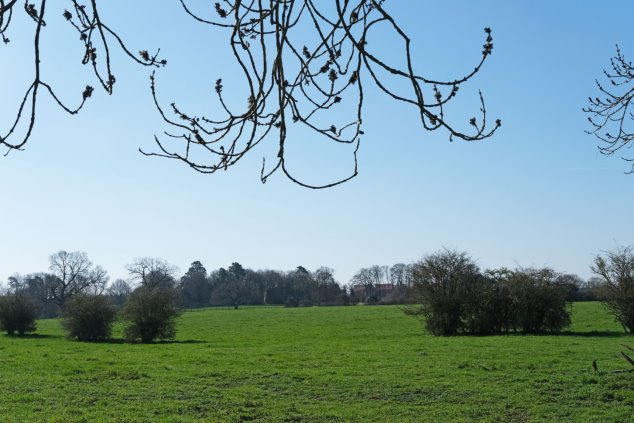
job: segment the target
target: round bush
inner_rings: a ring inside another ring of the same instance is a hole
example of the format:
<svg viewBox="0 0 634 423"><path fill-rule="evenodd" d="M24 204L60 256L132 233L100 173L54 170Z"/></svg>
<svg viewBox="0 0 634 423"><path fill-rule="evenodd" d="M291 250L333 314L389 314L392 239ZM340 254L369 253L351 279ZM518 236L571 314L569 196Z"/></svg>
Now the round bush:
<svg viewBox="0 0 634 423"><path fill-rule="evenodd" d="M13 335L17 332L21 336L36 331L36 325L35 320L36 314L35 307L32 302L22 295L14 295L0 298L0 330L6 331L8 335Z"/></svg>
<svg viewBox="0 0 634 423"><path fill-rule="evenodd" d="M144 343L149 343L157 339L166 340L175 338L175 320L179 313L174 304L176 294L174 290L169 288L156 288L140 287L132 293L122 312L122 316L127 322L124 332L127 339L132 341L139 340Z"/></svg>
<svg viewBox="0 0 634 423"><path fill-rule="evenodd" d="M68 333L68 337L82 341L96 341L111 338L112 323L115 319L116 313L114 309L107 298L103 296L87 296L82 295L72 299L65 305L62 323L63 326Z"/></svg>

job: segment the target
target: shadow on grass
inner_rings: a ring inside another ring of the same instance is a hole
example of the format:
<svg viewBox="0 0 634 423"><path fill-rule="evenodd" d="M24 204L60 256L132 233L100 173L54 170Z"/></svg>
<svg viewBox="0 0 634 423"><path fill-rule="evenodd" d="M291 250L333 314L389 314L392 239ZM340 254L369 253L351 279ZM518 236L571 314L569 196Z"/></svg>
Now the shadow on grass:
<svg viewBox="0 0 634 423"><path fill-rule="evenodd" d="M615 338L626 337L630 337L633 335L622 331L566 331L558 334L560 337L561 336L584 337L608 337Z"/></svg>
<svg viewBox="0 0 634 423"><path fill-rule="evenodd" d="M608 330L598 331L569 331L553 332L546 332L526 333L518 332L514 333L502 334L502 336L525 336L548 337L593 337L616 338L627 337L632 335L621 331L612 331Z"/></svg>
<svg viewBox="0 0 634 423"><path fill-rule="evenodd" d="M207 341L199 340L194 340L188 339L190 340L169 340L159 341L153 342L156 344L205 344L209 343Z"/></svg>
<svg viewBox="0 0 634 423"><path fill-rule="evenodd" d="M50 339L63 338L63 336L61 335L55 335L43 334L31 333L33 334L17 335L10 335L4 334L5 337L15 339Z"/></svg>
<svg viewBox="0 0 634 423"><path fill-rule="evenodd" d="M76 341L84 343L109 344L115 344L150 345L154 345L161 344L159 345L172 344L206 344L208 341L198 340L160 340L145 344L140 341L131 341L124 339L118 338L114 339L115 338L111 339L92 341Z"/></svg>
<svg viewBox="0 0 634 423"><path fill-rule="evenodd" d="M604 337L617 338L634 337L633 334L620 331L572 331L550 332L511 332L505 333L483 334L461 333L446 335L440 335L434 336L431 332L426 332L427 335L439 338L488 338L523 337Z"/></svg>
<svg viewBox="0 0 634 423"><path fill-rule="evenodd" d="M139 341L130 341L125 339L117 338L101 340L85 341L79 341L75 339L69 339L62 335L39 334L35 333L34 334L16 335L8 335L6 334L0 335L6 338L15 339L31 339L35 340L54 339L60 339L65 338L72 342L103 344L139 344L143 345L143 343ZM184 340L162 340L154 341L145 345L160 344L207 344L207 341L199 340L188 339Z"/></svg>

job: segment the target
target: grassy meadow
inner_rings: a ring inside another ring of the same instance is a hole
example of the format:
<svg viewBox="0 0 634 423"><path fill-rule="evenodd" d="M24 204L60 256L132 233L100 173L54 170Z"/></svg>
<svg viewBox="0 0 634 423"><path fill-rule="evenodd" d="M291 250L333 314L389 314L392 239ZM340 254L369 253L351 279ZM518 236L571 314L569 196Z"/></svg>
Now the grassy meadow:
<svg viewBox="0 0 634 423"><path fill-rule="evenodd" d="M634 336L626 335L598 303L576 303L573 308L573 325L568 334L549 336L434 337L426 334L420 321L404 315L398 307L269 308L213 309L185 312L179 320L176 341L149 345L121 343L121 327L115 328L115 340L105 343L80 343L66 340L57 320L39 320L37 335L24 338L0 337L0 421L90 422L99 421L126 422L251 421L298 422L373 421L450 422L597 421L634 421L634 373L609 373L613 370L630 367L620 356L620 342L634 346ZM600 371L595 374L590 363L596 358Z"/></svg>

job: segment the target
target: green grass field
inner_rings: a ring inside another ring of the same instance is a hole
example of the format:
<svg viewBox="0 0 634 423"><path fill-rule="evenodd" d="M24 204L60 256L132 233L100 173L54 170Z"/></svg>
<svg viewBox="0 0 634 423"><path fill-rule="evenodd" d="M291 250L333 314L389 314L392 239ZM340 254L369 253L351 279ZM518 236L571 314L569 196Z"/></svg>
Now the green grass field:
<svg viewBox="0 0 634 423"><path fill-rule="evenodd" d="M0 336L0 421L94 422L197 421L413 421L490 421L494 422L551 421L634 421L634 373L613 374L608 371L630 367L620 356L620 343L634 344L634 336L625 335L598 303L575 303L571 333L553 336L434 337L426 334L420 321L404 315L397 307L275 308L209 309L184 313L179 321L176 342L147 345L113 342L92 344L67 341L57 320L38 321L38 335L22 339ZM592 372L592 359L598 359L599 373Z"/></svg>

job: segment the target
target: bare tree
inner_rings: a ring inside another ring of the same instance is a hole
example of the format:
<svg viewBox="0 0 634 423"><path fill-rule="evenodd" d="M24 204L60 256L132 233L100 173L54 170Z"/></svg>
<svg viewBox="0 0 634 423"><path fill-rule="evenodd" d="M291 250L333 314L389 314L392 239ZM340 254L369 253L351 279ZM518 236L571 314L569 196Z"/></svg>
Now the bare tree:
<svg viewBox="0 0 634 423"><path fill-rule="evenodd" d="M313 277L318 285L323 285L336 284L334 277L335 272L333 268L322 266L313 272Z"/></svg>
<svg viewBox="0 0 634 423"><path fill-rule="evenodd" d="M387 277L386 266L374 265L368 269L371 280L373 285L377 286L382 284L387 281Z"/></svg>
<svg viewBox="0 0 634 423"><path fill-rule="evenodd" d="M178 268L161 259L144 257L136 260L136 261L126 266L131 280L149 289L161 287L162 288L174 288L175 284L175 275Z"/></svg>
<svg viewBox="0 0 634 423"><path fill-rule="evenodd" d="M614 315L625 331L634 332L634 250L630 247L620 247L615 250L606 252L602 255L597 256L591 269L595 274L599 276L602 282L600 286L601 296L605 305Z"/></svg>
<svg viewBox="0 0 634 423"><path fill-rule="evenodd" d="M18 274L14 274L14 275L9 277L7 281L6 294L9 295L17 295L25 286L25 278ZM3 296L6 292L2 292Z"/></svg>
<svg viewBox="0 0 634 423"><path fill-rule="evenodd" d="M201 173L213 173L233 166L262 141L269 138L277 140L277 154L273 164L262 162L261 179L264 183L274 172L281 171L293 182L308 188L327 188L344 182L358 175L357 152L362 134L365 80L367 80L394 101L409 104L417 110L421 124L428 131L445 130L453 140L476 141L490 137L502 123L498 118L493 125L487 123L487 114L483 98L480 93L480 117L450 119L446 112L446 105L457 96L460 87L476 75L493 50L491 30L486 28L481 57L471 72L456 78L437 80L422 75L415 70L412 41L385 6L385 0L337 0L330 2L311 0L226 0L215 3L215 16L204 16L195 12L186 0L179 0L184 10L195 22L227 30L229 47L244 78L246 94L240 106L234 108L229 101L221 78L215 81L215 92L224 116L214 117L184 111L174 103L165 108L158 99L155 72L151 78L151 89L157 109L170 129L162 140L155 136L158 151L141 153L179 160ZM58 11L77 32L84 48L82 63L91 67L101 87L111 95L116 80L111 64L111 56L117 47L132 60L143 66L160 67L168 62L145 50L135 54L111 26L102 20L98 7L105 3L93 0L83 4L78 0L69 0L70 10ZM323 185L308 184L293 175L287 165L287 134L293 125L303 128L326 140L351 148L352 169L349 176ZM42 76L40 54L42 31L47 19L47 0L39 0L38 4L25 3L24 12L35 22L33 51L34 61L33 81L27 88L8 133L0 136L0 144L10 151L22 148L30 137L35 123L37 97L43 92L69 114L78 113L95 89L87 84L76 107L68 106ZM389 64L383 53L374 48L374 41L393 33L402 43L402 68ZM6 34L16 9L17 0L0 0L0 35L5 43L9 42ZM26 134L18 134L16 130L21 120L26 120ZM400 80L407 91L403 93L391 87Z"/></svg>
<svg viewBox="0 0 634 423"><path fill-rule="evenodd" d="M125 280L121 279L117 279L107 288L106 292L117 306L122 306L132 292L132 288L130 286Z"/></svg>
<svg viewBox="0 0 634 423"><path fill-rule="evenodd" d="M634 97L634 68L631 62L627 61L617 45L617 53L611 60L610 69L604 69L603 73L609 82L609 88L597 80L596 84L600 92L601 97L589 98L589 105L583 109L589 115L588 120L593 128L585 132L595 135L602 143L599 147L601 154L612 155L627 146L631 146L634 139L634 128L632 124L634 113L631 108ZM632 163L630 170L625 173L634 173L634 158L622 158L626 161Z"/></svg>
<svg viewBox="0 0 634 423"><path fill-rule="evenodd" d="M357 296L360 300L364 302L368 300L375 291L375 284L376 282L373 276L371 268L362 268L350 279L350 289L353 295Z"/></svg>
<svg viewBox="0 0 634 423"><path fill-rule="evenodd" d="M389 274L390 278L390 282L394 285L399 286L404 285L409 286L411 282L411 276L412 266L402 263L398 263L391 266Z"/></svg>
<svg viewBox="0 0 634 423"><path fill-rule="evenodd" d="M102 293L108 280L107 272L101 266L94 266L87 256L85 252L72 252L60 251L49 256L51 276L45 278L46 291L48 299L62 308L67 300L81 293L87 293L98 294Z"/></svg>
<svg viewBox="0 0 634 423"><path fill-rule="evenodd" d="M316 284L315 293L316 300L318 305L331 304L335 304L341 292L341 289L336 281L334 277L335 270L324 265L313 272L313 278Z"/></svg>
<svg viewBox="0 0 634 423"><path fill-rule="evenodd" d="M125 280L121 279L116 279L107 289L107 293L112 296L119 297L125 297L129 295L132 291L131 287Z"/></svg>
<svg viewBox="0 0 634 423"><path fill-rule="evenodd" d="M352 278L350 282L357 285L371 286L373 283L373 279L369 268L361 268Z"/></svg>

